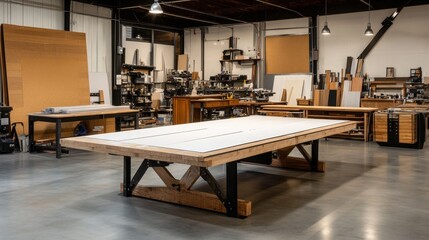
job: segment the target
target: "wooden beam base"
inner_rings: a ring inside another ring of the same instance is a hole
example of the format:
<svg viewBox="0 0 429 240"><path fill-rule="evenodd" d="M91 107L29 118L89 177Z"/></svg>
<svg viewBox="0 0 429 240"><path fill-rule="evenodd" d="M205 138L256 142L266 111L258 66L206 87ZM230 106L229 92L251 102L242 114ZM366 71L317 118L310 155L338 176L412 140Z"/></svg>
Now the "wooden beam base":
<svg viewBox="0 0 429 240"><path fill-rule="evenodd" d="M291 169L309 171L311 171L311 167L310 165L305 159L301 158L292 157L288 157L284 159L273 159L271 166L276 167ZM317 171L320 172L325 172L325 162L318 161Z"/></svg>
<svg viewBox="0 0 429 240"><path fill-rule="evenodd" d="M182 205L203 209L222 213L226 213L226 209L222 203L215 194L190 190L179 190L172 189L165 187L153 187L137 186L134 190L132 194L134 196L166 202ZM238 202L238 215L242 217L246 217L251 215L251 201L247 201L239 199ZM121 192L122 188L123 184L121 184Z"/></svg>
<svg viewBox="0 0 429 240"><path fill-rule="evenodd" d="M312 171L309 161L311 161L311 157L307 152L302 145L295 145L297 146L286 147L288 148L279 149L277 152L277 159L273 159L272 162L271 166L276 167L291 169L308 171ZM304 158L290 157L289 155L295 147L296 147ZM324 172L325 170L325 163L321 161L318 161L317 171L320 172Z"/></svg>

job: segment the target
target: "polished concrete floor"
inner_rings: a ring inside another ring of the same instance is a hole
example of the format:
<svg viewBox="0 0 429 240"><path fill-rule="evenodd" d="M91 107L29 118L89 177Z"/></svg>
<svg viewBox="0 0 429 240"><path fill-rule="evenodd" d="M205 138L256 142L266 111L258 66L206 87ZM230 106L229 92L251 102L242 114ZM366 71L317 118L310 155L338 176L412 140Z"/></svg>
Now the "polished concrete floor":
<svg viewBox="0 0 429 240"><path fill-rule="evenodd" d="M124 198L119 193L119 184L122 178L122 157L73 150L58 161L52 153L17 153L0 155L0 240L23 239L63 240L71 239L265 239L429 239L429 143L421 150L381 147L374 143L335 139L320 141L320 157L327 162L327 173L315 173L277 169L259 166L239 164L239 197L253 201L253 214L245 219L229 218L217 213L138 198ZM143 179L145 183L156 184L161 183L151 169ZM186 170L184 165L171 165L170 169L179 176ZM224 167L210 169L217 178L224 178ZM205 182L198 180L196 188L207 189ZM133 161L133 168L138 167L139 161Z"/></svg>

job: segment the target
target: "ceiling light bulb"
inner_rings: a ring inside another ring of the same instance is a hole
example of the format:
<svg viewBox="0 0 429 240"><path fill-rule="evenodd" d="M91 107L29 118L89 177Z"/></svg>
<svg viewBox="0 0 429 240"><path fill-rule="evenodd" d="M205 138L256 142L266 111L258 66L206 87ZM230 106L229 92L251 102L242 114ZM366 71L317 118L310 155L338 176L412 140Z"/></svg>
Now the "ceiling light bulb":
<svg viewBox="0 0 429 240"><path fill-rule="evenodd" d="M371 25L372 24L368 23L367 27L364 33L366 37L367 36L373 36L374 34L373 29L372 31Z"/></svg>
<svg viewBox="0 0 429 240"><path fill-rule="evenodd" d="M154 2L151 6L149 12L153 14L159 14L163 13L163 11L160 4L159 5L158 0L154 0Z"/></svg>
<svg viewBox="0 0 429 240"><path fill-rule="evenodd" d="M330 35L331 33L330 29L329 28L327 23L326 22L321 32L322 35Z"/></svg>

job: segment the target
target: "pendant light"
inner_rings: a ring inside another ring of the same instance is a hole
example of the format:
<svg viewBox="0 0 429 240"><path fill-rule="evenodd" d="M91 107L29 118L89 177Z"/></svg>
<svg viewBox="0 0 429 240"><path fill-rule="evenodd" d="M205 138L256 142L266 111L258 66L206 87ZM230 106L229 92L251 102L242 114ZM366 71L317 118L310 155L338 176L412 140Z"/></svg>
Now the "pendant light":
<svg viewBox="0 0 429 240"><path fill-rule="evenodd" d="M365 36L372 36L374 35L373 31L371 27L370 14L371 5L370 0L369 0L368 7L369 5L368 14L368 24L366 29L364 33Z"/></svg>
<svg viewBox="0 0 429 240"><path fill-rule="evenodd" d="M327 0L325 0L325 23L323 28L321 32L322 35L330 35L331 33L331 32L328 26L327 19Z"/></svg>
<svg viewBox="0 0 429 240"><path fill-rule="evenodd" d="M162 14L163 12L163 11L160 4L159 5L158 0L154 0L154 2L151 6L149 12L153 14Z"/></svg>

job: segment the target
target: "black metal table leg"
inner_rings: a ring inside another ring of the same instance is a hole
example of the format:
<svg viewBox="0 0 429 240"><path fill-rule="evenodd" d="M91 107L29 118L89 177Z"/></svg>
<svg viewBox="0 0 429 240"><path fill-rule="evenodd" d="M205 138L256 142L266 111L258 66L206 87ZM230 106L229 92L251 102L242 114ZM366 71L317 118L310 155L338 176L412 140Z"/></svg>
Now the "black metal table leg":
<svg viewBox="0 0 429 240"><path fill-rule="evenodd" d="M29 123L29 152L33 152L35 151L34 134L34 122L32 117L30 116L28 121Z"/></svg>
<svg viewBox="0 0 429 240"><path fill-rule="evenodd" d="M226 189L227 187L226 196L226 206L227 216L234 217L238 217L238 202L237 171L237 162L231 162L226 164Z"/></svg>
<svg viewBox="0 0 429 240"><path fill-rule="evenodd" d="M136 114L135 112L134 119L135 117L134 122L134 127L135 129L139 129L139 113L137 112Z"/></svg>
<svg viewBox="0 0 429 240"><path fill-rule="evenodd" d="M61 119L57 119L56 122L56 134L55 138L56 144L56 158L61 158L61 146L60 142L61 136Z"/></svg>
<svg viewBox="0 0 429 240"><path fill-rule="evenodd" d="M124 156L123 159L124 164L123 171L123 196L128 197L132 196L131 195L131 157L127 156Z"/></svg>
<svg viewBox="0 0 429 240"><path fill-rule="evenodd" d="M312 171L316 171L318 170L319 154L318 156L319 148L319 140L313 140L311 146L311 169Z"/></svg>
<svg viewBox="0 0 429 240"><path fill-rule="evenodd" d="M115 131L117 132L121 131L121 117L115 117Z"/></svg>

